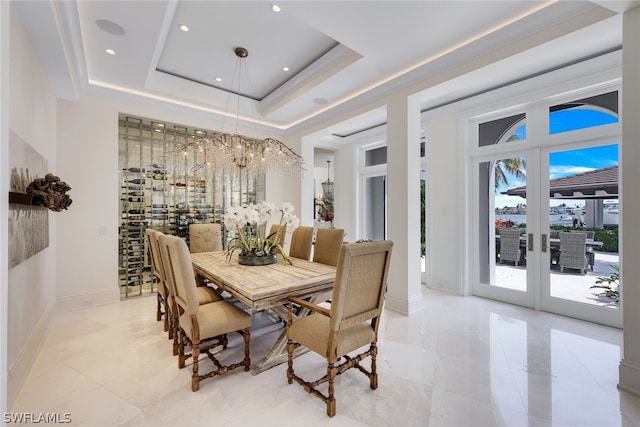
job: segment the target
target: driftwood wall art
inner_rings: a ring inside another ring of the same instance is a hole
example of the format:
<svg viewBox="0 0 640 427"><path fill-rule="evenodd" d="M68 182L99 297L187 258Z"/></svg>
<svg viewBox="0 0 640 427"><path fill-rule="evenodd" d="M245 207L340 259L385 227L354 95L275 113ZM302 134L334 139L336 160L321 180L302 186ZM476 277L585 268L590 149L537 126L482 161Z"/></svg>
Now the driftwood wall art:
<svg viewBox="0 0 640 427"><path fill-rule="evenodd" d="M17 265L49 246L49 232L48 209L41 206L32 206L21 204L9 203L9 219L8 230L9 236L8 261L9 269ZM10 192L25 193L28 186L35 178L44 178L47 170L47 160L15 133L10 131L9 145L10 177Z"/></svg>

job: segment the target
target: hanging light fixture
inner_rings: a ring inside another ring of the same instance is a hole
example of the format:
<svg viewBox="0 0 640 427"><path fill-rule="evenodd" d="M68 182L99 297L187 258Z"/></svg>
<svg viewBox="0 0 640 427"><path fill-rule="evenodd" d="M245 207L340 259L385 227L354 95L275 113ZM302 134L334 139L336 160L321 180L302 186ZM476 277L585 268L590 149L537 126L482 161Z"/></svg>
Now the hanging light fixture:
<svg viewBox="0 0 640 427"><path fill-rule="evenodd" d="M327 180L321 184L323 191L323 198L326 200L333 200L334 196L334 184L335 183L330 180L330 160L327 160Z"/></svg>
<svg viewBox="0 0 640 427"><path fill-rule="evenodd" d="M242 75L243 61L248 55L248 50L242 47L233 49L238 61L236 67L238 74L236 129L236 133L214 132L206 137L185 143L179 147L186 155L193 153L195 169L211 165L215 169L229 170L238 169L254 175L264 173L268 170L278 170L290 172L298 172L303 169L302 165L303 161L302 157L284 143L274 138L254 138L237 133L240 111L240 87Z"/></svg>

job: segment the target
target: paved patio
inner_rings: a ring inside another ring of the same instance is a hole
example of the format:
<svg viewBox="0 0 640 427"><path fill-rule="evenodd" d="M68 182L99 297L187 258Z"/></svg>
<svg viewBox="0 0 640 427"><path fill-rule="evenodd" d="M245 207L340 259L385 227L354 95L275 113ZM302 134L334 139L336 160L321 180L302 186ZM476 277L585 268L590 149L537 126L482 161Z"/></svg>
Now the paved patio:
<svg viewBox="0 0 640 427"><path fill-rule="evenodd" d="M558 267L554 265L551 270L551 292L552 296L596 305L618 307L614 301L606 297L596 296L598 289L589 289L599 277L609 277L613 272L611 265L619 265L619 253L596 252L595 257L594 271L588 270L585 275L581 275L578 271L570 270L561 273ZM526 278L526 266L514 266L506 262L505 264L496 264L496 285L503 287L525 291Z"/></svg>

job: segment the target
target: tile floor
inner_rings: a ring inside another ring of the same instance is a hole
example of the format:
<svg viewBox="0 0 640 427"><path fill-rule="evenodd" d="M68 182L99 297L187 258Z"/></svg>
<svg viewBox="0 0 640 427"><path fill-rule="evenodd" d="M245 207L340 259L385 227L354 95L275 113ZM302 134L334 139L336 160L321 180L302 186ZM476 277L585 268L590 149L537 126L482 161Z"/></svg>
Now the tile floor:
<svg viewBox="0 0 640 427"><path fill-rule="evenodd" d="M99 426L267 426L271 425L340 426L617 426L640 427L640 397L616 389L622 341L622 331L479 298L454 296L423 288L425 309L409 318L386 310L380 332L379 389L371 391L366 377L353 369L337 378L337 415L330 419L325 414L325 405L296 384L287 385L284 364L256 376L241 370L202 382L199 392L190 392L190 364L180 371L160 322L155 322L155 297L142 297L115 304L57 314L49 334L11 411L70 413L72 425ZM252 359L258 360L280 328L263 315L255 317L252 341ZM301 375L312 370L322 372L323 362L310 352L297 359L294 365Z"/></svg>

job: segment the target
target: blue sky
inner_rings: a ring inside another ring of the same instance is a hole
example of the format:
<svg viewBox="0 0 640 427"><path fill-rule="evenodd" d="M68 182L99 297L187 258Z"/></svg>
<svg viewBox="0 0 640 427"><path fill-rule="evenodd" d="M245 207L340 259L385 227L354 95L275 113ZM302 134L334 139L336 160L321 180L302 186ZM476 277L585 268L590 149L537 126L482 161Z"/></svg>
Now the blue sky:
<svg viewBox="0 0 640 427"><path fill-rule="evenodd" d="M549 164L550 180L566 176L612 166L618 165L618 144L566 151L552 152L549 157ZM560 110L552 113L550 119L550 133L553 134L607 124L616 122L618 118L606 112L583 109ZM498 189L495 202L495 207L512 206L526 201L521 198L498 194L510 188L525 185L527 183L512 176L508 176L509 184ZM556 205L566 202L569 206L583 205L585 201L569 200L552 200L550 205ZM521 139L525 139L526 129L524 125L515 132Z"/></svg>

